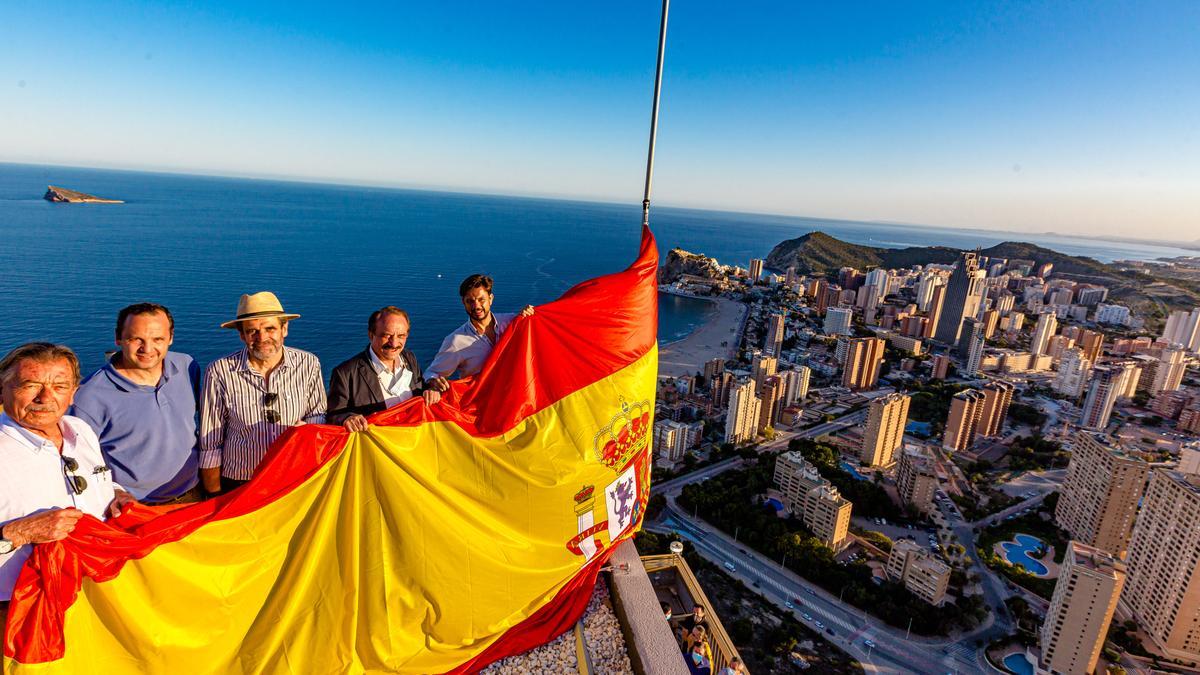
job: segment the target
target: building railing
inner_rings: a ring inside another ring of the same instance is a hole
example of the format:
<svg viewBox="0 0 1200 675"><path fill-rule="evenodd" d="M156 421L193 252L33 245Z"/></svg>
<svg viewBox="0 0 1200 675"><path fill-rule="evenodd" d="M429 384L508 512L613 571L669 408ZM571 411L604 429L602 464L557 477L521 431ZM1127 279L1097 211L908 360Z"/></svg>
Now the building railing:
<svg viewBox="0 0 1200 675"><path fill-rule="evenodd" d="M681 583L686 590L692 606L701 604L705 609L705 618L706 630L712 650L712 672L716 673L736 657L740 659L740 655L719 618L714 606L705 593L699 581L682 556L673 554L641 556L641 560L647 573L652 575L659 572L673 571L677 581ZM749 672L743 661L743 672ZM685 611L691 610L691 606L684 606ZM655 583L656 590L662 587Z"/></svg>

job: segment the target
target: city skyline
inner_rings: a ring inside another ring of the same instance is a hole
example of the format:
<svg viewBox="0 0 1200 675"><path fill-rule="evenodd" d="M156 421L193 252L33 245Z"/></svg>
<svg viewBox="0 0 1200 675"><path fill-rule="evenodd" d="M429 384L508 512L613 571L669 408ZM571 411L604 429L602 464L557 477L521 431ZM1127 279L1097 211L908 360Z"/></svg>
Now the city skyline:
<svg viewBox="0 0 1200 675"><path fill-rule="evenodd" d="M655 199L665 206L1016 232L1132 236L1194 243L1200 203L1188 188L1200 177L1194 111L1200 88L1186 76L1200 61L1186 30L1196 7L1162 2L1152 8L1029 6L842 9L769 7L742 12L704 4L674 9L668 46ZM560 10L552 14L539 7L385 8L349 15L327 8L159 8L140 3L66 4L52 26L30 4L4 8L10 57L0 64L6 123L0 127L1 161L440 189L603 201L630 201L640 193L658 8L654 3L618 11Z"/></svg>

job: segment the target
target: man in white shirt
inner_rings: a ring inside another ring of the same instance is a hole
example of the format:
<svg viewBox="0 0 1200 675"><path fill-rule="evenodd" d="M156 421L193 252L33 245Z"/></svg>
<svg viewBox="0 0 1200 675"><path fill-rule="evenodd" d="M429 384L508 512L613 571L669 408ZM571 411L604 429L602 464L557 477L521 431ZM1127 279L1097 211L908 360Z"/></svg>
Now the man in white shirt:
<svg viewBox="0 0 1200 675"><path fill-rule="evenodd" d="M518 313L493 314L491 309L494 298L492 278L476 273L466 278L460 286L460 296L469 320L445 338L438 352L424 374L430 388L443 393L449 388L448 378L456 374L461 378L475 375L481 370L492 349L514 319L534 315L533 305L527 305Z"/></svg>
<svg viewBox="0 0 1200 675"><path fill-rule="evenodd" d="M405 348L410 329L409 317L405 311L395 306L386 306L372 313L368 320L368 332L369 346L365 350L337 366L331 374L326 421L332 424L341 424L350 431L363 431L367 429L366 415L392 407L418 394L423 396L427 404L432 405L441 400L438 392L426 389L420 366L413 352Z"/></svg>
<svg viewBox="0 0 1200 675"><path fill-rule="evenodd" d="M0 414L0 520L0 627L20 569L30 554L31 545L64 539L86 513L100 519L118 514L125 505L136 500L114 482L102 455L98 438L85 421L67 414L80 380L78 359L68 347L46 343L29 343L12 351L0 361L0 398L5 413Z"/></svg>

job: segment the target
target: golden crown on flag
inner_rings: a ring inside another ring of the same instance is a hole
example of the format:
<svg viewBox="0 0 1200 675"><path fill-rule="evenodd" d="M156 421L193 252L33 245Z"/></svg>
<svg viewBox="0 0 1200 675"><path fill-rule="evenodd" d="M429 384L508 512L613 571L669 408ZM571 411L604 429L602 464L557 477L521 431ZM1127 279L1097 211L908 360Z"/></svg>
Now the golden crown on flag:
<svg viewBox="0 0 1200 675"><path fill-rule="evenodd" d="M621 410L611 420L608 425L600 429L594 440L594 448L597 458L608 467L618 472L622 470L634 456L648 449L652 409L648 400L631 404L621 398Z"/></svg>

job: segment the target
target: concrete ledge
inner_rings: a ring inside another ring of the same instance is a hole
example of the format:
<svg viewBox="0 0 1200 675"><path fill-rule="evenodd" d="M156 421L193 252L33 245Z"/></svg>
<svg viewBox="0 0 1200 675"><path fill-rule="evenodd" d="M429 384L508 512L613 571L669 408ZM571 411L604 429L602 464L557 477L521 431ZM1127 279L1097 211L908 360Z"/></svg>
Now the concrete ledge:
<svg viewBox="0 0 1200 675"><path fill-rule="evenodd" d="M610 587L615 611L620 621L633 670L640 675L689 675L682 653L671 628L665 619L658 599L632 540L627 540L620 544L610 559L612 567Z"/></svg>

